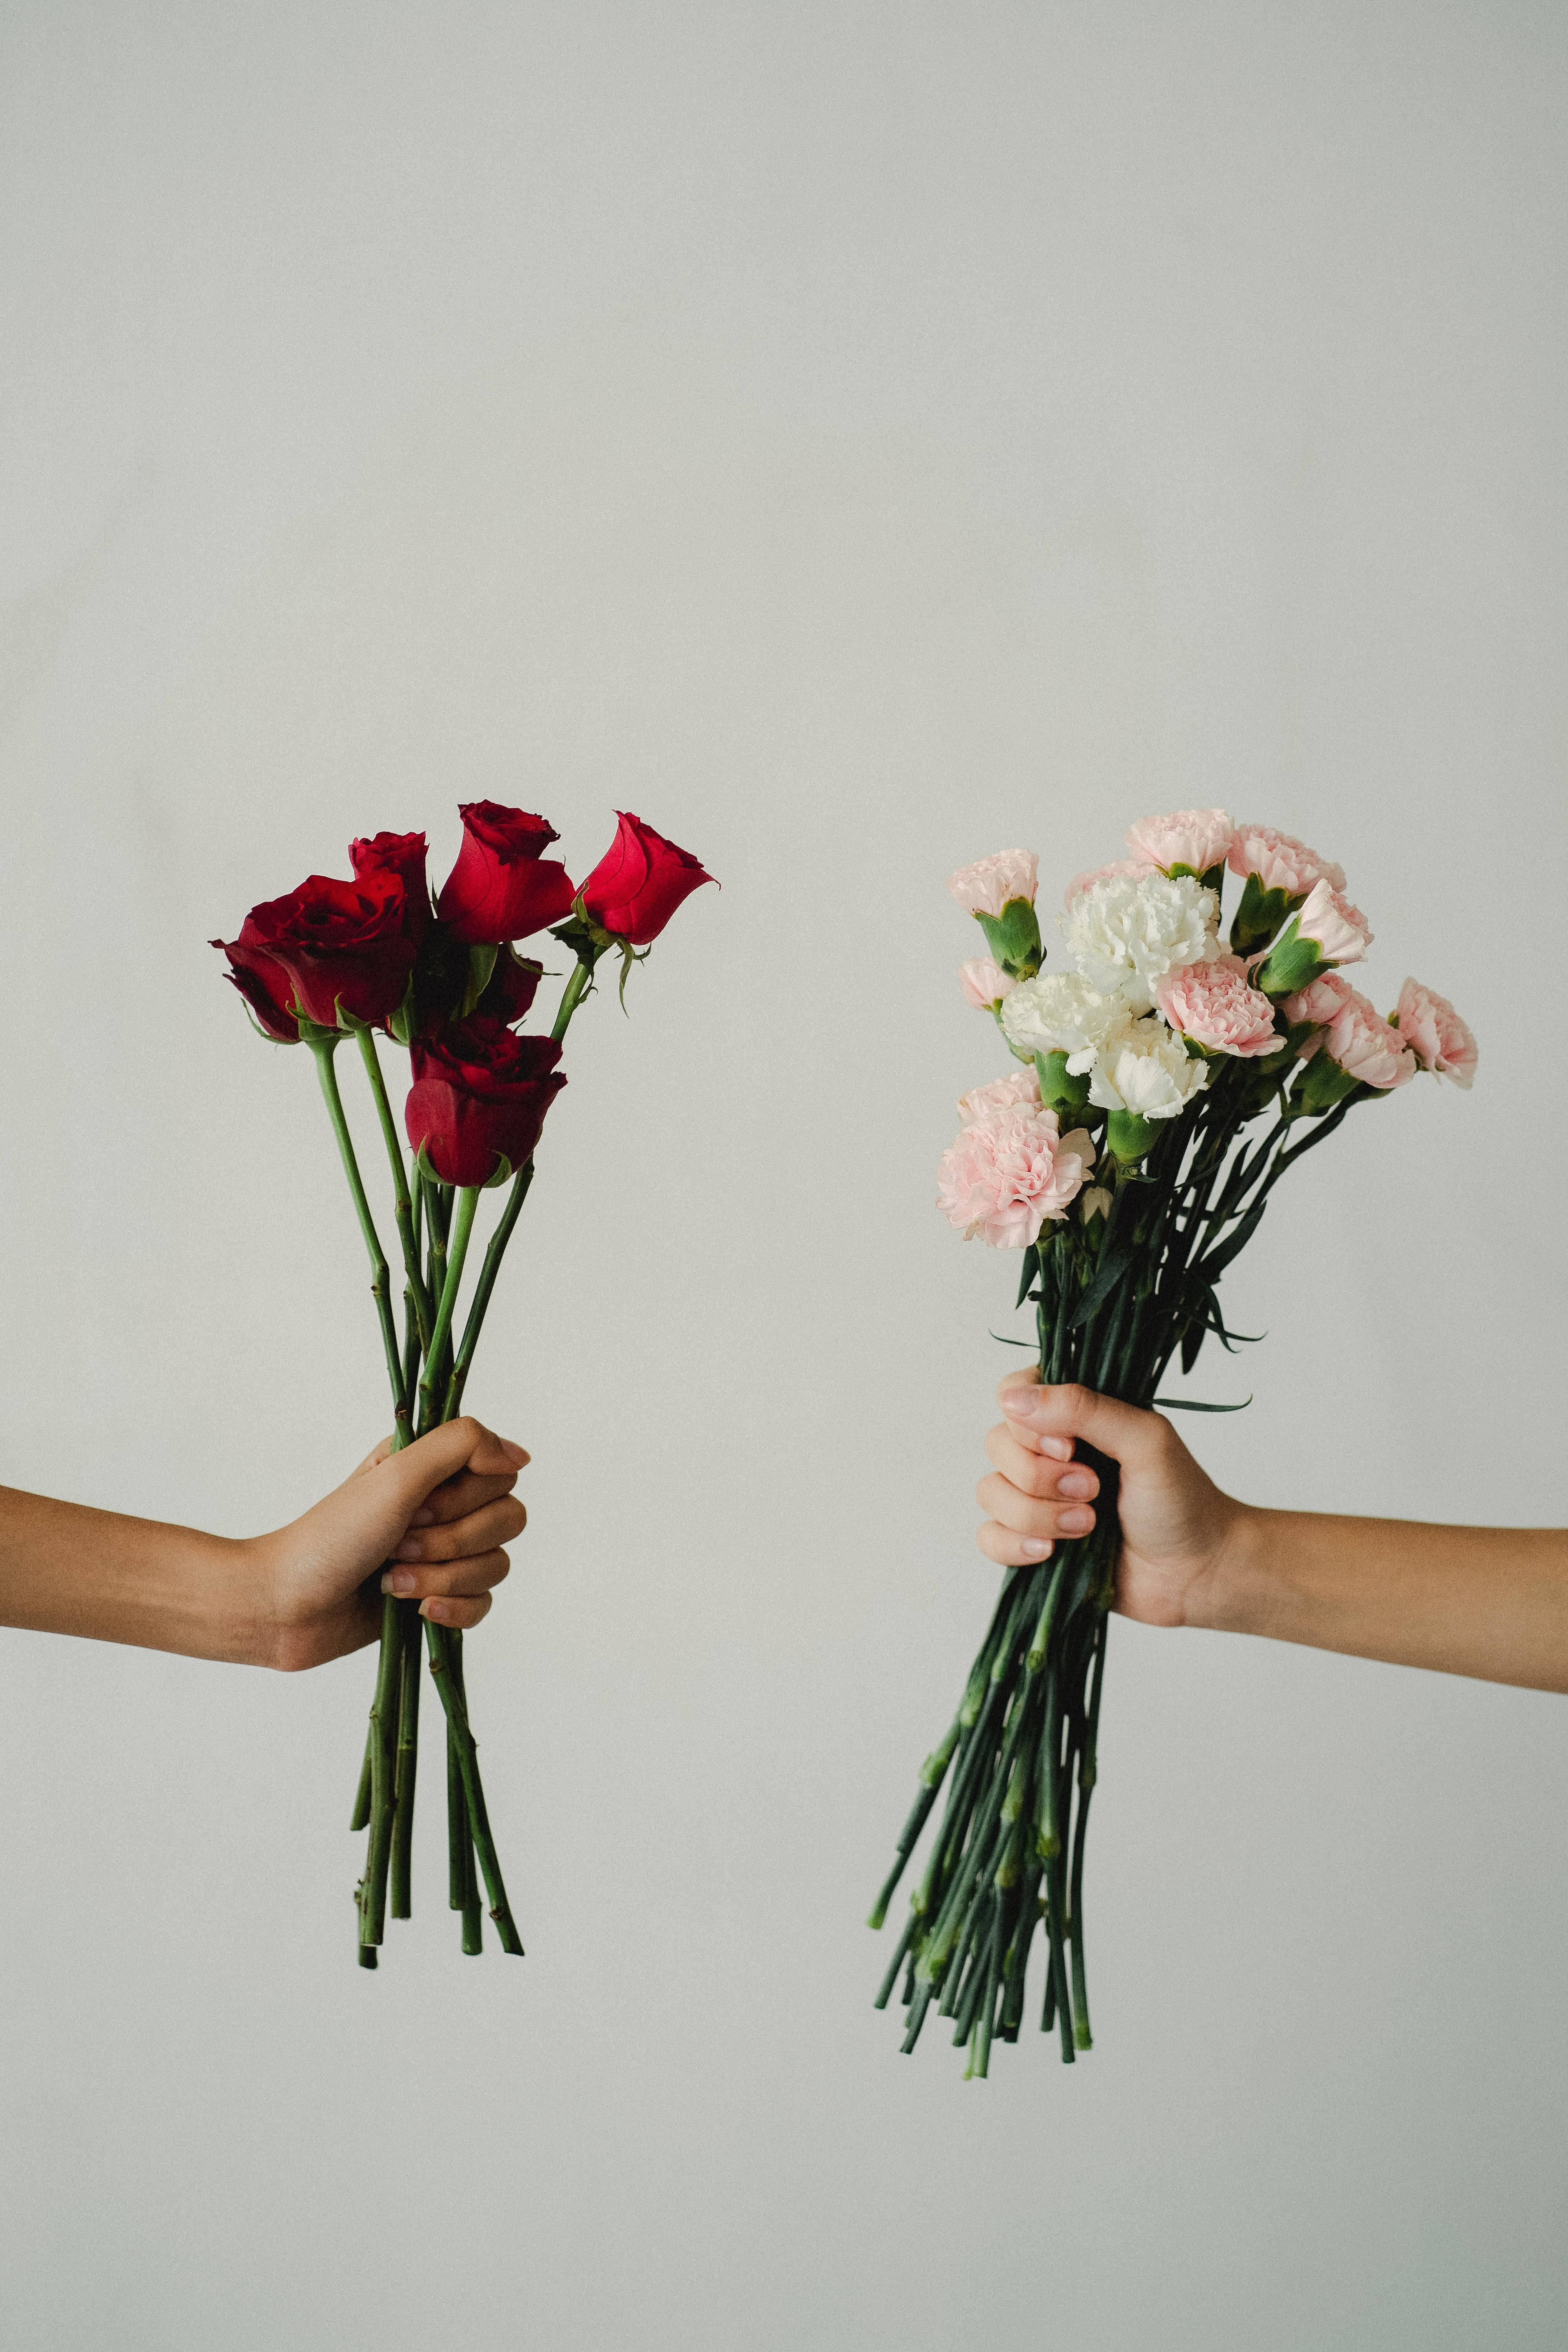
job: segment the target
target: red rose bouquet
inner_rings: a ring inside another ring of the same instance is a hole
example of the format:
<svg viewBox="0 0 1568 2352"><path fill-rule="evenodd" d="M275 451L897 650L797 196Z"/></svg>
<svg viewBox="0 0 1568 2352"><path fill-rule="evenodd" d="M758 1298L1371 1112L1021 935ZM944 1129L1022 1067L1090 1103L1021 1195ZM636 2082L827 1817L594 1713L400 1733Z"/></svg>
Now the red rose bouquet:
<svg viewBox="0 0 1568 2352"><path fill-rule="evenodd" d="M458 1414L503 1255L533 1178L534 1153L549 1108L564 1083L561 1044L605 954L621 955L621 987L685 897L710 878L697 860L632 815L621 814L616 842L579 890L546 851L559 836L542 817L484 802L461 807L462 848L433 909L426 873L426 835L382 834L352 844L353 881L313 876L289 896L253 908L235 941L216 941L261 1034L310 1048L366 1249L392 1399L395 1449ZM366 1865L355 1895L360 1964L374 1968L387 1915L410 1916L412 1833L418 1748L421 1624L445 1717L450 1906L461 1913L464 1953L482 1949L480 1885L503 1951L521 1953L489 1825L469 1720L460 1631L421 1620L418 1601L385 1597L367 1743L351 1827L370 1831ZM386 1150L403 1273L403 1322L398 1331L387 1259L345 1118L334 1058L345 1036L354 1039ZM547 930L574 954L549 1035L519 1034L544 975L542 963L518 955L512 942ZM409 1051L412 1081L405 1106L405 1157L380 1063L378 1034ZM481 1192L508 1190L462 1314L458 1304Z"/></svg>
<svg viewBox="0 0 1568 2352"><path fill-rule="evenodd" d="M949 889L980 924L989 952L961 967L965 1001L992 1014L1016 1060L1013 1073L960 1098L964 1125L940 1165L939 1206L963 1234L1023 1253L1016 1306L1033 1305L1041 1381L1079 1382L1132 1404L1208 1412L1237 1409L1157 1394L1173 1356L1189 1370L1208 1336L1234 1349L1216 1294L1223 1275L1256 1231L1279 1179L1347 1118L1426 1071L1469 1087L1478 1058L1472 1035L1448 1002L1410 980L1384 1019L1343 975L1372 942L1340 868L1289 837L1206 809L1142 821L1126 836L1130 856L1069 884L1060 926L1076 971L1044 974L1033 853L1005 851L952 877ZM902 1968L909 2051L933 2007L969 2051L969 2074L984 2076L994 2040L1017 2040L1036 1929L1045 1948L1042 2029L1058 2028L1064 2061L1090 2047L1084 1951L1082 1871L1119 1538L1115 1465L1083 1446L1101 1481L1095 1526L1009 1570L955 1718L930 1759L869 1924L878 1928L946 1781L947 1801L876 2005L886 2006ZM1221 936L1221 897L1227 871L1242 884L1227 938Z"/></svg>

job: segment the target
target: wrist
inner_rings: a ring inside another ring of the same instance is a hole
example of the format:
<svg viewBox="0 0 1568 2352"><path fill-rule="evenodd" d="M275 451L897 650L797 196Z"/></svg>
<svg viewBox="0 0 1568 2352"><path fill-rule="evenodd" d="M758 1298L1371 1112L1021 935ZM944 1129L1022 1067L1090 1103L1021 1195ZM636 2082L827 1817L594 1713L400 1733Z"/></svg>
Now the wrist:
<svg viewBox="0 0 1568 2352"><path fill-rule="evenodd" d="M1268 1513L1224 1496L1225 1516L1219 1536L1204 1572L1189 1589L1184 1621L1191 1629L1252 1633L1260 1631L1268 1613L1268 1552L1263 1523Z"/></svg>

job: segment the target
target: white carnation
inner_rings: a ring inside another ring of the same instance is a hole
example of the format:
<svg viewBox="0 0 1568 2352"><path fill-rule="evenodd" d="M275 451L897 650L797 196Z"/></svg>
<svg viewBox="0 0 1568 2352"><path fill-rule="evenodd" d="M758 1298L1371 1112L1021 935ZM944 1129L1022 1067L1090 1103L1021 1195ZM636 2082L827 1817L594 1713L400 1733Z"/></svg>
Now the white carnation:
<svg viewBox="0 0 1568 2352"><path fill-rule="evenodd" d="M1128 1110L1153 1121L1176 1116L1208 1080L1209 1064L1188 1056L1183 1039L1156 1016L1123 1019L1106 1038L1096 1058L1089 1087L1089 1102L1105 1110Z"/></svg>
<svg viewBox="0 0 1568 2352"><path fill-rule="evenodd" d="M1070 903L1060 920L1062 932L1085 980L1100 996L1120 995L1131 1013L1146 1012L1153 1002L1153 983L1171 970L1214 960L1221 951L1217 935L1218 895L1189 876L1168 877L1158 872L1109 876L1083 889Z"/></svg>
<svg viewBox="0 0 1568 2352"><path fill-rule="evenodd" d="M1077 974L1043 973L1013 988L1003 1002L1000 1017L1005 1035L1016 1052L1026 1057L1060 1049L1068 1054L1067 1070L1076 1075L1091 1068L1098 1045L1126 1011L1121 997L1100 995Z"/></svg>

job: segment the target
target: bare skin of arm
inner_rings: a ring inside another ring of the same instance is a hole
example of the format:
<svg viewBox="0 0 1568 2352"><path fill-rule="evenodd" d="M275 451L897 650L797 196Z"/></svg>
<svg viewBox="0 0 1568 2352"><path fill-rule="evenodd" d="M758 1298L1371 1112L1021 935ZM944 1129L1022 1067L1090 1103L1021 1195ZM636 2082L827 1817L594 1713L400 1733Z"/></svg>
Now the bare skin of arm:
<svg viewBox="0 0 1568 2352"><path fill-rule="evenodd" d="M1199 1467L1167 1420L1074 1386L1045 1387L1015 1374L999 1390L1004 1417L985 1441L993 1470L976 1490L987 1520L977 1538L985 1557L1005 1567L1048 1556L1054 1538L1085 1531L1100 1482L1090 1465L1073 1458L1078 1439L1121 1464L1119 1503L1122 1544L1115 1605L1120 1613L1151 1625L1242 1632L1397 1664L1568 1693L1568 1530L1489 1528L1259 1508L1227 1497Z"/></svg>
<svg viewBox="0 0 1568 2352"><path fill-rule="evenodd" d="M324 1663L374 1640L380 1630L382 1590L421 1599L421 1613L435 1622L468 1630L489 1612L491 1591L509 1572L504 1544L522 1530L527 1514L512 1491L528 1453L465 1415L394 1454L388 1439L342 1485L286 1528L237 1540L0 1487L0 1624L153 1647L194 1656L293 1671Z"/></svg>

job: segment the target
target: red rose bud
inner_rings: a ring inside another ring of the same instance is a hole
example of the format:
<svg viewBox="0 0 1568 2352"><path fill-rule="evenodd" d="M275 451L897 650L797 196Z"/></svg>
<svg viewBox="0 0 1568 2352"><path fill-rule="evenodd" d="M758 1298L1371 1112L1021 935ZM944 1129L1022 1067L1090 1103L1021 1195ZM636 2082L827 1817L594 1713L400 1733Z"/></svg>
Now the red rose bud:
<svg viewBox="0 0 1568 2352"><path fill-rule="evenodd" d="M413 1082L406 1102L405 1121L410 1146L443 1183L464 1187L486 1186L524 1166L532 1154L551 1102L567 1081L555 1068L562 1048L554 1039L519 1036L499 1020L479 1013L411 1046Z"/></svg>
<svg viewBox="0 0 1568 2352"><path fill-rule="evenodd" d="M618 832L614 845L585 882L580 895L589 918L604 930L637 946L647 945L660 933L682 901L702 884L713 880L696 857L674 845L633 814L618 812Z"/></svg>
<svg viewBox="0 0 1568 2352"><path fill-rule="evenodd" d="M407 926L405 887L398 875L383 873L351 883L314 875L291 894L252 908L241 935L241 945L260 950L287 976L292 1008L323 1027L338 1027L341 1013L363 1024L383 1024L402 1005L416 951Z"/></svg>
<svg viewBox="0 0 1568 2352"><path fill-rule="evenodd" d="M503 947L499 952L492 973L475 1008L479 1014L491 1017L504 1024L515 1024L523 1019L532 1005L543 971L543 965L535 960L518 957L510 947Z"/></svg>
<svg viewBox="0 0 1568 2352"><path fill-rule="evenodd" d="M465 835L458 860L437 902L438 916L466 945L497 944L530 935L563 919L571 910L575 893L563 864L542 858L542 851L560 836L542 817L486 801L459 807Z"/></svg>
<svg viewBox="0 0 1568 2352"><path fill-rule="evenodd" d="M423 833L402 835L382 832L369 838L355 839L349 847L354 877L363 880L387 874L400 878L405 889L405 923L417 947L431 919L430 893L426 871L426 838Z"/></svg>
<svg viewBox="0 0 1568 2352"><path fill-rule="evenodd" d="M299 1023L290 1008L293 986L287 972L273 958L254 947L248 936L254 927L248 916L237 940L230 943L216 940L208 942L226 954L232 969L226 976L245 999L258 1027L274 1042L293 1043L300 1041Z"/></svg>

